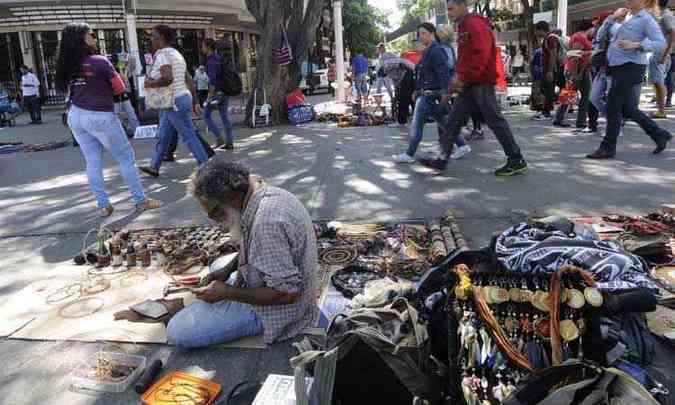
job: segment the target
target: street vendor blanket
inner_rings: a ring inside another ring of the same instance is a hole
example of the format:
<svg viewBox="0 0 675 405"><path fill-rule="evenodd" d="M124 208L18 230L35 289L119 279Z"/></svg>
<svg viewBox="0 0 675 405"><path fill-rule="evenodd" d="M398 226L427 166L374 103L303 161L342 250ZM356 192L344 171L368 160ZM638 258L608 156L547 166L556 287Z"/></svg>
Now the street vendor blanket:
<svg viewBox="0 0 675 405"><path fill-rule="evenodd" d="M641 288L646 288L656 291L658 286L649 278L646 263L640 258L627 252L616 242L584 239L580 237L571 237L560 231L544 231L524 223L510 228L497 237L495 251L499 261L508 271L522 273L552 273L564 266L571 265L585 269L592 274L597 283L597 288L604 291L614 291Z"/></svg>

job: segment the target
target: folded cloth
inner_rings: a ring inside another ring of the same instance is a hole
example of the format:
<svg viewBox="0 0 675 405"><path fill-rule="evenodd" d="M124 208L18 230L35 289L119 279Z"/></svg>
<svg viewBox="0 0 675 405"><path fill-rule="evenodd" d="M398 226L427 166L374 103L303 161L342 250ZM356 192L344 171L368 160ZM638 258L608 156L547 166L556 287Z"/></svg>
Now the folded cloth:
<svg viewBox="0 0 675 405"><path fill-rule="evenodd" d="M562 267L570 265L579 267L591 273L597 282L596 287L603 291L614 291L641 288L646 288L655 292L659 290L656 284L648 275L648 267L642 258L626 252L618 243L610 241L584 240L577 236L573 237L559 231L544 231L523 223L505 230L496 240L495 251L498 260L503 267L509 271L517 273L553 273Z"/></svg>

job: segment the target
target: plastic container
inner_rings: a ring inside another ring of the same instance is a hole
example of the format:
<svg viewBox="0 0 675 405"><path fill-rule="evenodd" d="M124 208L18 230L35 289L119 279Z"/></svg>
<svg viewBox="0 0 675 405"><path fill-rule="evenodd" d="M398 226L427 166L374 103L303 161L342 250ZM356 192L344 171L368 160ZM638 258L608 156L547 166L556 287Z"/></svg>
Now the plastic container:
<svg viewBox="0 0 675 405"><path fill-rule="evenodd" d="M73 387L81 389L105 392L114 393L122 393L137 380L144 370L146 366L146 357L138 355L134 355L112 352L105 352L101 351L96 353L74 369L70 375L70 382ZM123 365L135 367L133 371L124 379L120 381L108 381L91 377L85 376L87 369L95 367L98 359L113 360Z"/></svg>

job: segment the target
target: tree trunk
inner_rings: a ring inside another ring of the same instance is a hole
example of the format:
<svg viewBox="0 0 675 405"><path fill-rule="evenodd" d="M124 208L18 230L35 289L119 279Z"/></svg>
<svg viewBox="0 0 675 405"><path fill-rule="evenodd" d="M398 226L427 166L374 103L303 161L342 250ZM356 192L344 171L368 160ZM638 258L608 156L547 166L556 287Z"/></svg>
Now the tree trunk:
<svg viewBox="0 0 675 405"><path fill-rule="evenodd" d="M527 33L528 42L533 49L536 45L536 39L534 31L533 15L535 11L540 9L541 0L534 0L532 5L530 5L530 0L520 0L523 7L523 12L521 16L524 20Z"/></svg>
<svg viewBox="0 0 675 405"><path fill-rule="evenodd" d="M257 60L256 77L254 88L258 92L257 103L258 107L263 104L263 94L266 93L267 103L271 105L271 124L278 124L286 121L285 106L285 96L299 85L301 78L301 64L306 58L308 49L313 45L316 31L320 20L324 4L323 0L308 0L306 11L304 7L304 0L246 0L247 8L256 20L260 34L260 40L257 45ZM287 36L293 55L292 64L280 67L277 62L277 50L282 46L283 30L288 21ZM248 101L246 111L247 121L251 126L254 106L253 94Z"/></svg>

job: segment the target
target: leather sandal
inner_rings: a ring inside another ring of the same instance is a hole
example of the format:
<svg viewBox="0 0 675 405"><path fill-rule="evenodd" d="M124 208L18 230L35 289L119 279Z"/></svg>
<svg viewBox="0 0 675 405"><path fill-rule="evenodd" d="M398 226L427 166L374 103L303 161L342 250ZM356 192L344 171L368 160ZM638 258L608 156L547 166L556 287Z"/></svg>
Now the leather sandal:
<svg viewBox="0 0 675 405"><path fill-rule="evenodd" d="M100 209L100 213L101 217L109 217L113 214L114 210L113 206L109 204L107 206Z"/></svg>
<svg viewBox="0 0 675 405"><path fill-rule="evenodd" d="M140 212L148 210L157 209L161 207L162 205L161 201L155 199L147 198L146 199L146 200L140 203L135 206L137 212Z"/></svg>

